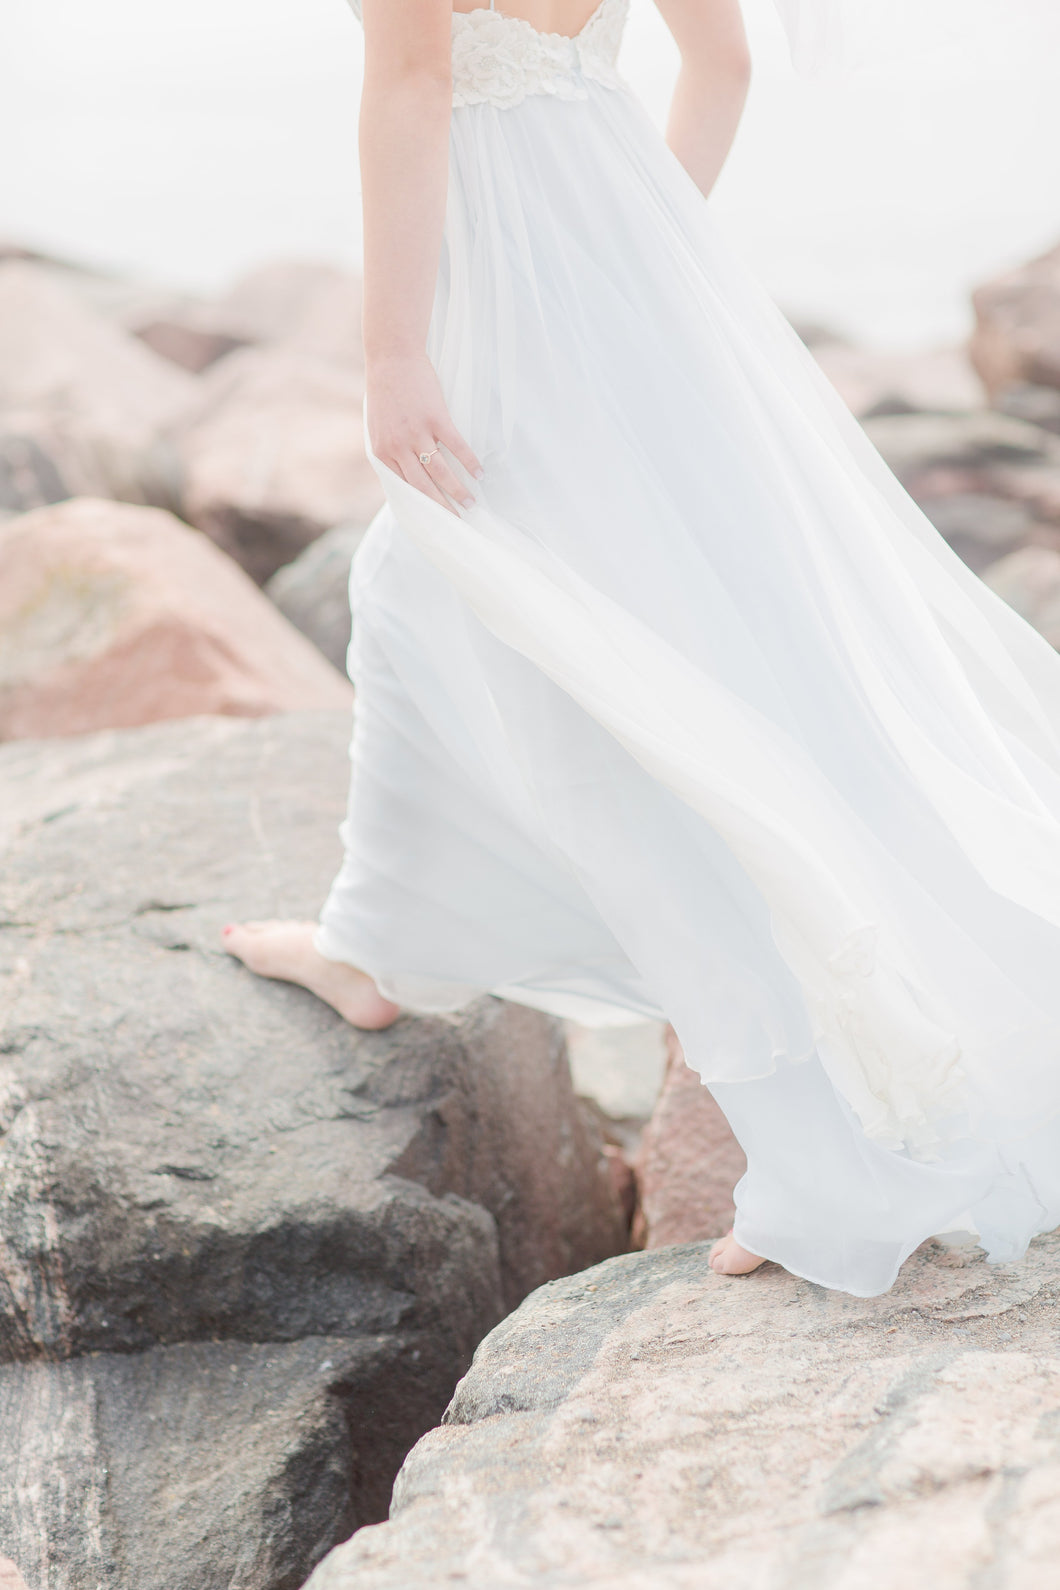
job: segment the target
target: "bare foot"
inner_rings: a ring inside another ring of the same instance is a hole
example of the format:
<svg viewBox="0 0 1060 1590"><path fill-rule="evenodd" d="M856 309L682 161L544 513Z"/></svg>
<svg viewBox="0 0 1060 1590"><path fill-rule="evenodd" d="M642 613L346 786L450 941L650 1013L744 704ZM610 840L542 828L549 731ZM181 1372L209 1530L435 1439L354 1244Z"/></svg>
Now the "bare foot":
<svg viewBox="0 0 1060 1590"><path fill-rule="evenodd" d="M330 1005L351 1024L361 1029L378 1030L391 1025L400 1013L399 1007L383 997L370 977L352 965L328 960L313 945L314 923L292 921L266 921L227 925L222 934L224 948L257 975L292 982L305 988Z"/></svg>
<svg viewBox="0 0 1060 1590"><path fill-rule="evenodd" d="M750 1273L765 1262L763 1258L754 1254L737 1243L731 1231L712 1247L709 1261L710 1267L717 1273L727 1275L741 1275Z"/></svg>

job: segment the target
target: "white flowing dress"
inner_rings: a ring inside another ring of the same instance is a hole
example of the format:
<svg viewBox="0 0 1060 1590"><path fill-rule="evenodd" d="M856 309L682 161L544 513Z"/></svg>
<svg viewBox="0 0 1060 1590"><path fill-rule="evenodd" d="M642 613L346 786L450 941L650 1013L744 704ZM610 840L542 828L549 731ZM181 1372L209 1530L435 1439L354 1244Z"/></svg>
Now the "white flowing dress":
<svg viewBox="0 0 1060 1590"><path fill-rule="evenodd" d="M604 0L575 40L484 9L453 17L454 100L447 216L429 347L456 424L485 464L475 507L456 518L377 462L387 501L357 553L352 578L356 707L346 857L320 918L319 949L367 969L392 999L419 1011L455 1009L483 990L587 1022L666 1015L748 1154L734 1231L742 1244L809 1279L867 1296L889 1288L903 1259L931 1233L972 1230L995 1260L1012 1260L1060 1214L1060 658L960 563L893 478L778 312L727 255L703 198L614 68L628 0Z"/></svg>

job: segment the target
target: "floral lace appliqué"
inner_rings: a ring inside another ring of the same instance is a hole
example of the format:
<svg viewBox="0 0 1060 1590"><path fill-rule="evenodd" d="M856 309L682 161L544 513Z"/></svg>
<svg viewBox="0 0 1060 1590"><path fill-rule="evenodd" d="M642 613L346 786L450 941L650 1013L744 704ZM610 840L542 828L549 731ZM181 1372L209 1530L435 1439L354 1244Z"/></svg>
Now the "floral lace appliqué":
<svg viewBox="0 0 1060 1590"><path fill-rule="evenodd" d="M629 0L604 0L577 37L539 32L524 20L485 9L453 14L452 57L455 107L487 103L503 109L514 106L530 95L547 94L566 99L585 99L584 77L615 87L622 85L615 64Z"/></svg>
<svg viewBox="0 0 1060 1590"><path fill-rule="evenodd" d="M624 86L615 66L628 9L628 0L602 0L577 37L541 32L522 19L484 8L452 14L453 106L460 107L487 103L505 109L515 105L531 95L548 94L565 99L586 99L585 79L616 88ZM356 14L360 16L360 0L349 0Z"/></svg>
<svg viewBox="0 0 1060 1590"><path fill-rule="evenodd" d="M518 103L529 94L551 92L570 99L578 95L577 62L572 62L570 41L558 40L515 25L516 20L488 11L461 14L454 12L452 41L453 107L489 103L505 109Z"/></svg>

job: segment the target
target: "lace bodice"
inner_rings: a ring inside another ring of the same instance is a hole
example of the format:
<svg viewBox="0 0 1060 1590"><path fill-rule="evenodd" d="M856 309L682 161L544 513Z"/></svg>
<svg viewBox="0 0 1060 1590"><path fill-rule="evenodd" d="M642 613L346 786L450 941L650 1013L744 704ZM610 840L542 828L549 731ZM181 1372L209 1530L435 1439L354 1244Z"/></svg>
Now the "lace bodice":
<svg viewBox="0 0 1060 1590"><path fill-rule="evenodd" d="M628 0L602 0L576 37L538 31L526 20L483 7L469 12L453 12L452 23L453 106L457 107L486 104L508 109L533 94L551 94L564 99L585 99L587 79L613 87L622 86L615 64L628 9ZM359 18L361 0L348 0Z"/></svg>

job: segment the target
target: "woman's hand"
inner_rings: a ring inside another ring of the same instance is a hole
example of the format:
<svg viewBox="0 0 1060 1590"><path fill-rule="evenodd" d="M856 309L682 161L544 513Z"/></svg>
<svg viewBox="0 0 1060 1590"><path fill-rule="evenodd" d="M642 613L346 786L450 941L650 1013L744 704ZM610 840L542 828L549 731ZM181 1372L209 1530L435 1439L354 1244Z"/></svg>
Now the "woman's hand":
<svg viewBox="0 0 1060 1590"><path fill-rule="evenodd" d="M373 452L384 464L453 513L453 501L466 509L474 506L474 498L446 459L446 451L476 479L484 474L480 463L451 420L436 372L426 354L407 354L370 361L367 368L367 414L369 438ZM423 454L431 455L426 465L420 460Z"/></svg>

